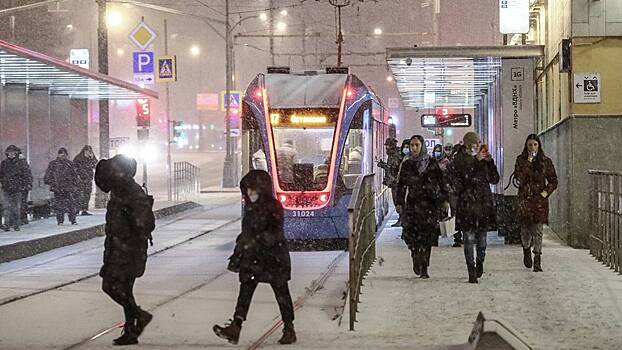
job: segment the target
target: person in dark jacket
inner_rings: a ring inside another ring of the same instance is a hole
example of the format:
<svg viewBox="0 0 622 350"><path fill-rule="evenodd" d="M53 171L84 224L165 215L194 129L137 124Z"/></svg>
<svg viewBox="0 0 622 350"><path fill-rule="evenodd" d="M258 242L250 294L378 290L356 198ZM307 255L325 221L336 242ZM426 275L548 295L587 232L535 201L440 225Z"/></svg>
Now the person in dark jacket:
<svg viewBox="0 0 622 350"><path fill-rule="evenodd" d="M533 267L533 272L542 272L541 264L543 224L548 224L549 207L548 198L557 189L558 181L552 160L546 156L537 135L532 134L527 137L523 151L516 159L514 174L519 184L518 197L519 208L518 213L521 224L521 238L524 255L523 260L525 267L529 268ZM531 257L532 247L534 256L533 262Z"/></svg>
<svg viewBox="0 0 622 350"><path fill-rule="evenodd" d="M81 210L81 216L88 216L93 215L87 211L92 191L94 172L95 167L98 161L90 145L85 145L78 155L77 154L73 161L79 179L77 188L78 204L80 206L76 209Z"/></svg>
<svg viewBox="0 0 622 350"><path fill-rule="evenodd" d="M27 178L25 183L25 187L23 189L21 201L20 213L21 223L25 225L29 224L28 215L28 197L33 185L33 179L31 170L25 155L22 152L18 147L19 152L18 155L19 160L25 163L25 167L28 169L27 174Z"/></svg>
<svg viewBox="0 0 622 350"><path fill-rule="evenodd" d="M296 342L296 336L293 325L294 317L293 305L287 282L291 279L291 265L289 251L284 237L283 226L284 213L281 203L273 197L272 180L268 173L262 170L251 170L241 181L240 186L245 205L242 223L242 231L236 240L236 245L233 254L230 258L228 269L239 274L240 288L234 315L230 323L224 326L214 325L212 330L220 337L226 339L233 344L237 344L242 325L246 318L255 289L259 283L269 283L275 293L284 325L283 335L278 343L289 344Z"/></svg>
<svg viewBox="0 0 622 350"><path fill-rule="evenodd" d="M147 245L155 226L155 218L152 210L153 200L134 180L137 165L135 160L124 155L117 155L110 159L101 161L96 165L95 179L96 185L105 193L111 192L110 200L107 205L103 265L100 270L99 275L103 278L102 285L102 290L124 309L125 321L122 335L114 341L114 345L128 345L138 343L138 338L153 316L139 307L136 303L133 293L134 280L144 274L147 257Z"/></svg>
<svg viewBox="0 0 622 350"><path fill-rule="evenodd" d="M456 216L456 227L464 233L464 251L469 277L469 283L478 283L478 278L482 276L487 244L487 233L489 228L495 221L495 216L490 185L499 183L499 174L493 159L486 147L482 147L479 135L474 132L469 132L463 137L464 145L459 150L450 166L450 171L453 187L457 197ZM476 245L477 255L475 259L473 250Z"/></svg>
<svg viewBox="0 0 622 350"><path fill-rule="evenodd" d="M410 149L411 157L403 162L399 178L399 192L400 204L403 214L403 232L402 236L410 251L413 262L413 272L423 278L429 278L428 271L432 244L437 240L439 232L439 220L444 216L441 209L448 207L446 188L444 184L442 172L436 159L428 155L424 138L418 134L411 138Z"/></svg>
<svg viewBox="0 0 622 350"><path fill-rule="evenodd" d="M0 184L2 185L3 197L3 206L5 222L3 229L8 232L11 227L16 231L20 231L22 196L32 182L32 175L27 162L19 158L20 149L14 145L10 145L6 149L5 153L6 157L0 164Z"/></svg>
<svg viewBox="0 0 622 350"><path fill-rule="evenodd" d="M457 197L454 190L453 185L453 181L451 172L449 171L451 162L453 162L454 159L463 145L459 144L453 145L449 144L447 145L451 145L447 158L449 159L446 170L446 175L449 186L449 200L452 212L455 216L457 205ZM453 236L454 240L453 247L462 247L463 241L463 234L458 228Z"/></svg>
<svg viewBox="0 0 622 350"><path fill-rule="evenodd" d="M399 204L397 192L398 192L398 175L403 156L397 146L398 142L395 138L388 138L385 142L385 148L387 155L387 161L381 160L378 162L378 166L384 170L383 184L391 189L394 206L397 208ZM397 227L401 226L401 218L398 218L398 221L391 226L393 227Z"/></svg>
<svg viewBox="0 0 622 350"><path fill-rule="evenodd" d="M50 191L54 193L54 208L56 215L58 225L62 225L64 221L64 215L66 212L72 225L76 225L75 194L78 183L78 177L73 163L68 157L68 151L64 148L60 148L56 159L50 162L44 176L44 183L50 186Z"/></svg>

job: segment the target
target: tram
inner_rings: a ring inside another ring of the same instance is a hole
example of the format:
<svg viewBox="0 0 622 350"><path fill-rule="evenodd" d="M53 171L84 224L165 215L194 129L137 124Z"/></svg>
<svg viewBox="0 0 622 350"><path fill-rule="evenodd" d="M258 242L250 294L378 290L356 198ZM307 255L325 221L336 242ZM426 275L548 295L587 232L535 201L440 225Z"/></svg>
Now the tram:
<svg viewBox="0 0 622 350"><path fill-rule="evenodd" d="M268 68L267 74L259 74L250 84L244 94L241 113L242 169L243 175L254 169L266 170L272 177L276 198L282 203L285 212L284 229L286 238L290 241L346 242L348 235L348 207L357 178L362 175L375 174L376 208L377 222L381 223L389 208L390 193L382 184L382 170L377 165L377 161L385 157L384 142L386 138L395 136L395 126L389 124L389 114L376 94L358 78L343 67L335 67L320 71L290 72L290 68Z"/></svg>

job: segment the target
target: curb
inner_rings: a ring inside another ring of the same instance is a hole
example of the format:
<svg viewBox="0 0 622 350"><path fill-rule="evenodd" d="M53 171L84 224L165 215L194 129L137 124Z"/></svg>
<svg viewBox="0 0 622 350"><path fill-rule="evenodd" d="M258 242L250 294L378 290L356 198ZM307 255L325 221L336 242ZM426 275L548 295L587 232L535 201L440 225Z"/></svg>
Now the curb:
<svg viewBox="0 0 622 350"><path fill-rule="evenodd" d="M23 241L8 245L0 246L0 263L3 263L28 257L58 248L74 244L100 236L105 235L105 222L98 225L37 239L27 241ZM189 201L162 208L154 211L155 218L159 219L202 206L200 204Z"/></svg>

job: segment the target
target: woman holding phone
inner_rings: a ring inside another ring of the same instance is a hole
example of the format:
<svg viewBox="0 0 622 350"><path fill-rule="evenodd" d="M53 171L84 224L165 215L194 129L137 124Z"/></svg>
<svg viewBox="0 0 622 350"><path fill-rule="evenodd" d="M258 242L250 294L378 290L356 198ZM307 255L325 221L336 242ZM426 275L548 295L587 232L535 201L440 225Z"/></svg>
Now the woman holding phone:
<svg viewBox="0 0 622 350"><path fill-rule="evenodd" d="M533 268L533 272L542 272L541 264L543 224L548 224L549 205L548 198L557 189L558 181L552 160L545 155L537 135L531 134L526 139L523 151L516 159L514 174L519 184L518 196L519 206L518 212L521 223L521 238L524 254L523 261L526 268ZM533 261L531 257L532 249L534 254Z"/></svg>

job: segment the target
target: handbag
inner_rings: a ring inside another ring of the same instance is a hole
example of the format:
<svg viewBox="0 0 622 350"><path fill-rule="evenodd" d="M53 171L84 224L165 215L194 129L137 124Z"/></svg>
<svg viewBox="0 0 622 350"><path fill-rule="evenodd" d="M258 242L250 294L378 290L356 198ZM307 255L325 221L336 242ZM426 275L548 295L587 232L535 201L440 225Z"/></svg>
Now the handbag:
<svg viewBox="0 0 622 350"><path fill-rule="evenodd" d="M456 231L455 228L456 224L456 220L455 216L452 216L451 209L450 207L448 211L447 217L446 217L439 221L440 230L441 232L441 236L446 237L450 237L454 235Z"/></svg>

